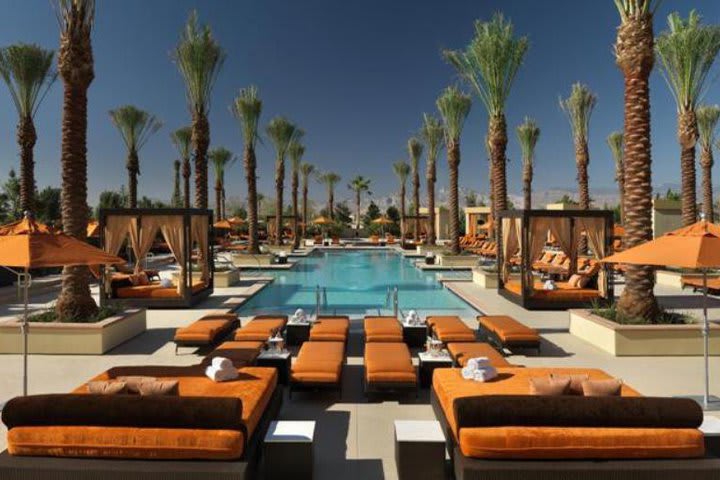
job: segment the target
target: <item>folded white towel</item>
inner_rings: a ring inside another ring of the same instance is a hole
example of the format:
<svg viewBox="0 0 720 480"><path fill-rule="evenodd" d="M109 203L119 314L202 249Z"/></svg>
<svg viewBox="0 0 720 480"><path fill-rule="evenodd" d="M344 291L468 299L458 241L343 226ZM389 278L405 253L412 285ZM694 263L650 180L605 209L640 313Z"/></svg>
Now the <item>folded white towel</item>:
<svg viewBox="0 0 720 480"><path fill-rule="evenodd" d="M211 365L216 368L220 370L230 369L233 368L233 364L231 360L227 358L223 357L214 357L212 360Z"/></svg>
<svg viewBox="0 0 720 480"><path fill-rule="evenodd" d="M462 377L465 379L470 380L474 379L476 369L466 366L462 368L461 373Z"/></svg>
<svg viewBox="0 0 720 480"><path fill-rule="evenodd" d="M215 367L211 365L212 366L207 367L205 371L206 376L215 382L222 382L236 379L239 375L235 368L225 369L220 369Z"/></svg>
<svg viewBox="0 0 720 480"><path fill-rule="evenodd" d="M164 278L160 280L160 284L162 288L169 288L173 286L172 282L171 280L167 278Z"/></svg>
<svg viewBox="0 0 720 480"><path fill-rule="evenodd" d="M474 371L473 380L480 382L485 382L497 377L497 370L493 367L489 367L487 368L481 368Z"/></svg>
<svg viewBox="0 0 720 480"><path fill-rule="evenodd" d="M466 367L467 366L471 367L476 370L480 368L490 367L492 366L488 357L477 357L469 359L466 363Z"/></svg>

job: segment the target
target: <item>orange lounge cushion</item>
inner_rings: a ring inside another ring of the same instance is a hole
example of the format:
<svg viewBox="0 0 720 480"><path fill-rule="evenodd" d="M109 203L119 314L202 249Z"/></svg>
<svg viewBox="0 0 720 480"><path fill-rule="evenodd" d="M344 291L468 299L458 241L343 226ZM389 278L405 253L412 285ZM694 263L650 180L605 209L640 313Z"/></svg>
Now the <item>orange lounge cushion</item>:
<svg viewBox="0 0 720 480"><path fill-rule="evenodd" d="M152 283L154 284L120 287L116 290L117 294L117 298L181 298L177 290L177 287L163 287L158 283ZM207 287L203 282L197 282L192 285L192 292L196 293Z"/></svg>
<svg viewBox="0 0 720 480"><path fill-rule="evenodd" d="M93 426L21 426L8 430L8 452L12 455L64 457L145 459L181 459L228 460L240 458L243 454L245 439L242 431L234 430L218 430L174 428L99 427Z"/></svg>
<svg viewBox="0 0 720 480"><path fill-rule="evenodd" d="M212 343L218 335L230 328L233 320L221 319L207 319L209 320L200 319L185 327L177 329L174 339L175 341Z"/></svg>
<svg viewBox="0 0 720 480"><path fill-rule="evenodd" d="M369 383L416 383L416 375L409 350L405 343L366 343L365 348L364 360L366 381Z"/></svg>
<svg viewBox="0 0 720 480"><path fill-rule="evenodd" d="M460 369L435 369L433 373L433 389L452 431L457 435L453 404L456 398L484 395L530 395L530 378L537 377L543 377L548 378L551 374L560 375L576 375L587 374L589 379L594 380L614 378L600 369L576 368L537 368L515 367L497 367L498 375L496 379L486 382L478 382L463 379ZM641 396L638 392L624 383L621 390L621 396Z"/></svg>
<svg viewBox="0 0 720 480"><path fill-rule="evenodd" d="M511 366L504 356L487 343L481 342L452 342L447 344L447 348L450 354L459 366L464 367L468 359L480 357L487 357L492 365L496 367L505 366Z"/></svg>
<svg viewBox="0 0 720 480"><path fill-rule="evenodd" d="M248 365L254 362L264 346L264 342L258 341L225 341L205 357L204 363L210 363L214 357L222 357L230 359L237 367Z"/></svg>
<svg viewBox="0 0 720 480"><path fill-rule="evenodd" d="M348 317L320 317L320 319L314 323L310 331L309 341L320 341L345 342L348 336L350 321Z"/></svg>
<svg viewBox="0 0 720 480"><path fill-rule="evenodd" d="M342 367L344 359L345 346L343 342L304 342L292 367L292 371L291 376L293 381L304 383L328 383L332 384L339 383L341 379Z"/></svg>
<svg viewBox="0 0 720 480"><path fill-rule="evenodd" d="M582 302L591 301L595 299L601 298L600 293L597 289L571 287L565 282L555 282L557 290L545 290L542 283L536 282L531 297L534 299L552 301L575 301ZM520 282L514 281L509 281L504 284L505 289L517 295L521 295L522 291Z"/></svg>
<svg viewBox="0 0 720 480"><path fill-rule="evenodd" d="M239 329L235 333L234 339L237 341L265 341L270 337L273 332L284 328L287 321L286 317L265 317L261 318L255 318Z"/></svg>
<svg viewBox="0 0 720 480"><path fill-rule="evenodd" d="M702 457L704 453L704 436L698 429L660 428L598 428L576 427L509 427L462 428L460 432L459 443L463 455L474 458L497 459L618 459L661 458L689 458Z"/></svg>
<svg viewBox="0 0 720 480"><path fill-rule="evenodd" d="M511 317L503 315L495 316L478 316L478 321L483 328L494 333L504 342L540 342L540 337L536 330L526 326Z"/></svg>
<svg viewBox="0 0 720 480"><path fill-rule="evenodd" d="M475 332L470 328L457 316L430 316L426 318L428 324L442 342L472 342L476 340Z"/></svg>
<svg viewBox="0 0 720 480"><path fill-rule="evenodd" d="M403 342L403 333L401 325L395 317L381 317L365 317L364 322L365 338L367 342Z"/></svg>

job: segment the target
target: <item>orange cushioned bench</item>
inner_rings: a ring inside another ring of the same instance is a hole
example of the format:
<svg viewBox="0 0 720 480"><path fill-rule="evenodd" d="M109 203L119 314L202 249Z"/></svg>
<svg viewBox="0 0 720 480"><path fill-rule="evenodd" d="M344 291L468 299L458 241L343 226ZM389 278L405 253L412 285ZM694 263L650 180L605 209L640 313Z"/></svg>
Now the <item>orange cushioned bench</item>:
<svg viewBox="0 0 720 480"><path fill-rule="evenodd" d="M283 330L287 322L287 316L267 315L260 315L255 317L249 322L236 331L234 338L237 341L260 341L264 342L278 331Z"/></svg>
<svg viewBox="0 0 720 480"><path fill-rule="evenodd" d="M349 317L345 316L320 316L318 320L313 324L310 331L309 340L317 342L318 341L340 342L347 343L350 323Z"/></svg>
<svg viewBox="0 0 720 480"><path fill-rule="evenodd" d="M236 327L240 323L236 314L221 314L219 313L206 315L186 327L178 328L175 333L174 340L176 346L175 350L176 354L179 347L204 347L213 345L217 343Z"/></svg>
<svg viewBox="0 0 720 480"><path fill-rule="evenodd" d="M489 340L501 349L507 348L511 350L514 348L521 348L534 349L540 352L541 345L540 340L540 336L537 331L521 323L510 316L500 315L494 316L478 316L479 327L485 332Z"/></svg>
<svg viewBox="0 0 720 480"><path fill-rule="evenodd" d="M460 317L456 316L427 316L427 323L432 333L434 333L437 339L445 343L454 342L474 342L476 338L475 332L462 321Z"/></svg>
<svg viewBox="0 0 720 480"><path fill-rule="evenodd" d="M180 295L176 287L164 287L158 283L151 284L121 287L117 288L116 292L117 298L127 299L168 298L180 298ZM192 294L196 293L208 287L202 282L197 282L192 285Z"/></svg>
<svg viewBox="0 0 720 480"><path fill-rule="evenodd" d="M412 361L410 352L406 344L401 342L395 343L365 343L364 364L365 371L364 375L365 393L377 392L387 390L417 390L417 373Z"/></svg>
<svg viewBox="0 0 720 480"><path fill-rule="evenodd" d="M365 342L389 342L396 343L403 342L403 331L401 326L396 317L388 316L378 316L374 317L365 317L364 322Z"/></svg>
<svg viewBox="0 0 720 480"><path fill-rule="evenodd" d="M289 394L292 395L293 390L299 390L319 388L325 388L336 389L341 392L342 372L345 350L345 343L325 341L319 342L308 341L304 342L292 367Z"/></svg>
<svg viewBox="0 0 720 480"><path fill-rule="evenodd" d="M225 341L207 355L205 357L203 363L208 364L216 357L221 357L230 359L236 368L253 365L264 347L265 343L261 341Z"/></svg>
<svg viewBox="0 0 720 480"><path fill-rule="evenodd" d="M482 342L452 342L447 344L447 348L455 364L463 368L470 358L486 357L494 367L500 367L513 366L505 358L505 357L489 344Z"/></svg>

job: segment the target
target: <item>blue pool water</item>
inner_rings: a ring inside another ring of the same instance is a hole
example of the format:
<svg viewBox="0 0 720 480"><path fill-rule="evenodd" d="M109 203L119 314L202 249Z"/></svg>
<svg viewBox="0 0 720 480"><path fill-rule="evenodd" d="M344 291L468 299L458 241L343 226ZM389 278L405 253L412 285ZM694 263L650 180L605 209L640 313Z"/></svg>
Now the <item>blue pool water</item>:
<svg viewBox="0 0 720 480"><path fill-rule="evenodd" d="M476 310L437 282L435 273L421 271L400 254L389 250L349 250L343 251L317 251L311 255L300 259L298 264L291 270L271 272L276 280L241 307L237 312L243 316L272 313L291 314L298 308L302 308L309 314L315 313L316 304L316 285L326 288L327 305L323 307L322 314L341 314L356 317L367 315L392 315L392 302L386 303L388 288L398 287L399 308L402 314L414 308L422 316L434 314L451 314L470 319L479 314Z"/></svg>

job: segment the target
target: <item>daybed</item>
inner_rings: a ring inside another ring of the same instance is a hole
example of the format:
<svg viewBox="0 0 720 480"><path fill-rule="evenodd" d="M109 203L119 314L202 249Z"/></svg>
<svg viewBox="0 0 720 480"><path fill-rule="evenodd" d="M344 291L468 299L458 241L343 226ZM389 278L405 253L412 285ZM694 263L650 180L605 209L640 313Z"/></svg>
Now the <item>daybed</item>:
<svg viewBox="0 0 720 480"><path fill-rule="evenodd" d="M313 324L310 333L309 340L317 342L321 341L338 342L347 343L350 323L349 317L345 316L320 316Z"/></svg>
<svg viewBox="0 0 720 480"><path fill-rule="evenodd" d="M239 325L238 315L234 314L209 314L187 326L177 329L174 337L174 341L176 345L175 351L176 355L179 347L207 347L216 344L226 336Z"/></svg>
<svg viewBox="0 0 720 480"><path fill-rule="evenodd" d="M35 478L72 479L121 479L148 480L161 477L165 479L230 479L249 478L257 459L259 448L270 421L276 417L282 401L282 392L277 387L277 372L271 368L247 367L239 369L240 378L218 384L203 375L204 365L186 367L150 366L116 367L95 377L90 381L101 381L138 376L177 381L177 394L148 396L135 394L98 395L88 393L88 384L82 385L70 394L37 395L12 399L3 409L3 420L8 428L8 451L0 455L0 477L4 480L23 480Z"/></svg>
<svg viewBox="0 0 720 480"><path fill-rule="evenodd" d="M475 332L463 322L461 318L457 316L428 316L426 321L431 333L435 335L437 339L445 343L454 342L472 342L476 340Z"/></svg>
<svg viewBox="0 0 720 480"><path fill-rule="evenodd" d="M526 326L510 316L500 315L492 316L478 316L477 319L480 329L490 342L501 350L506 348L510 350L517 349L535 349L539 353L541 348L540 337L536 330Z"/></svg>
<svg viewBox="0 0 720 480"><path fill-rule="evenodd" d="M176 286L167 287L163 287L158 281L144 285L136 285L114 286L115 298L120 299L179 299L182 298ZM193 294L199 293L207 287L203 282L195 282L192 286L192 290Z"/></svg>
<svg viewBox="0 0 720 480"><path fill-rule="evenodd" d="M289 396L292 397L292 391L312 389L336 389L342 397L342 370L344 361L345 347L344 342L316 342L310 341L303 343L296 360L291 369Z"/></svg>
<svg viewBox="0 0 720 480"><path fill-rule="evenodd" d="M390 316L368 316L364 318L365 342L384 342L399 343L403 342L403 329L396 317Z"/></svg>
<svg viewBox="0 0 720 480"><path fill-rule="evenodd" d="M554 301L559 303L578 302L590 302L602 299L599 289L593 288L582 288L570 286L568 282L554 282L556 290L545 290L542 282L536 281L534 284L534 289L528 298L545 301ZM521 296L522 291L520 282L514 281L509 281L504 284L504 289L516 295Z"/></svg>
<svg viewBox="0 0 720 480"><path fill-rule="evenodd" d="M364 355L364 390L366 394L375 393L383 391L417 391L417 373L412 361L409 349L405 343L400 342L396 343L366 343Z"/></svg>
<svg viewBox="0 0 720 480"><path fill-rule="evenodd" d="M548 378L550 374L557 376L584 376L592 380L607 380L612 378L601 370L574 368L532 368L498 367L498 379L487 382L477 382L463 379L458 369L435 369L431 402L437 418L443 427L456 478L461 479L597 479L716 479L720 459L705 457L704 436L698 429L703 417L701 408L693 400L674 398L646 398L626 385L622 385L619 397L585 397L581 395L544 396L530 394L530 378Z"/></svg>
<svg viewBox="0 0 720 480"><path fill-rule="evenodd" d="M488 358L492 366L499 367L511 366L510 362L492 346L490 344L482 342L452 342L447 344L447 349L453 360L456 366L464 367L467 361L472 358L483 357Z"/></svg>
<svg viewBox="0 0 720 480"><path fill-rule="evenodd" d="M249 322L236 331L234 337L235 341L260 341L264 342L276 333L283 330L287 322L287 316L279 315L257 315Z"/></svg>

